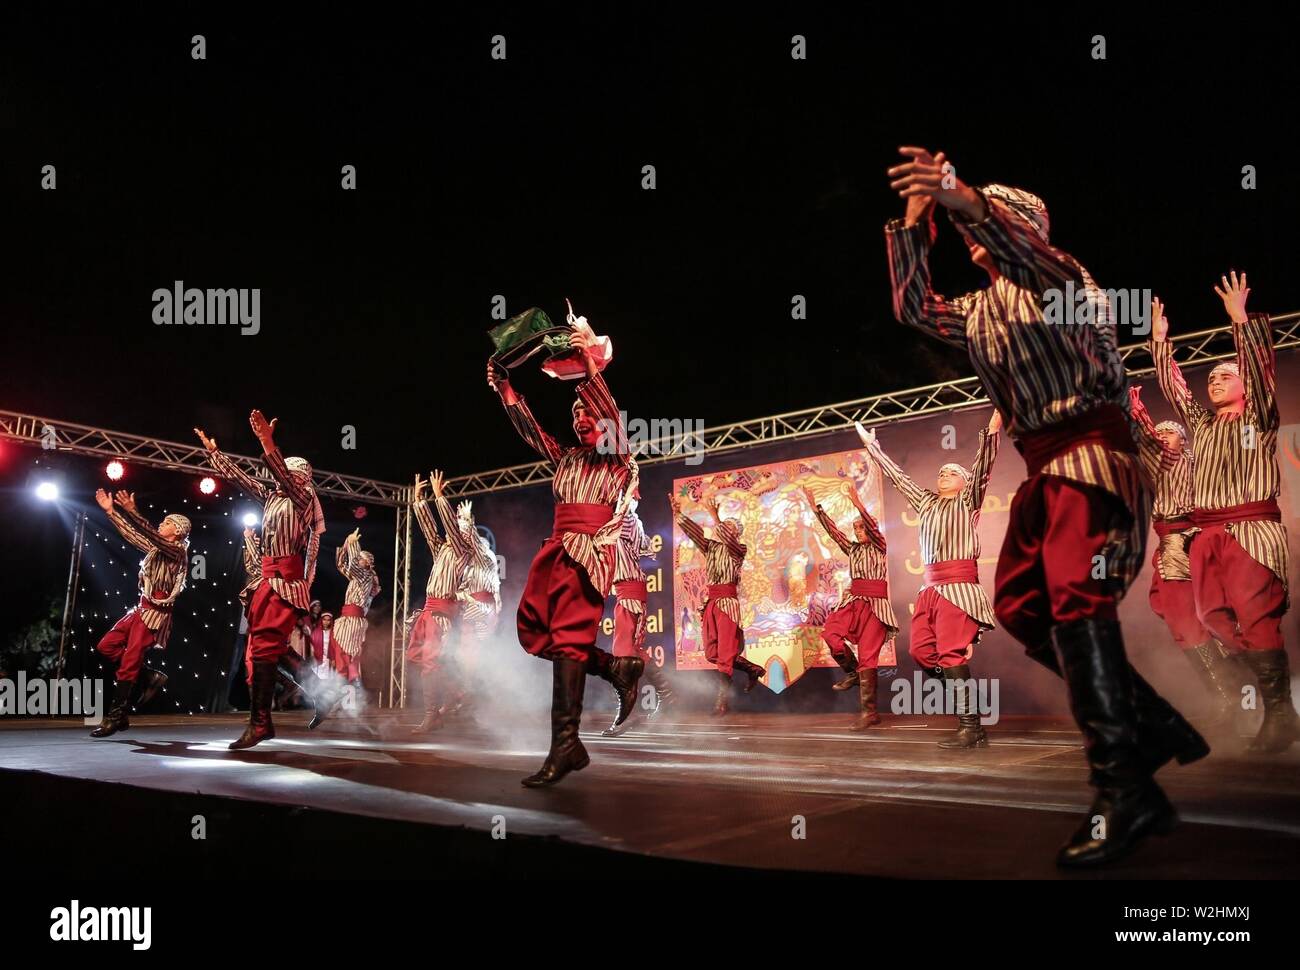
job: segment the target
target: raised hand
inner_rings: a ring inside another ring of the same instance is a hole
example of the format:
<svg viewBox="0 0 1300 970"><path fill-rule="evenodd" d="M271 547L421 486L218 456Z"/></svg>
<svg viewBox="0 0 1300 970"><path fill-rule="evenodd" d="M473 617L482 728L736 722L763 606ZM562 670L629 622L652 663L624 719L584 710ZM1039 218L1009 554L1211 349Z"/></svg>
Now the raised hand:
<svg viewBox="0 0 1300 970"><path fill-rule="evenodd" d="M218 446L216 440L208 437L202 430L196 427L193 430L199 438L204 448L210 453L218 450Z"/></svg>
<svg viewBox="0 0 1300 970"><path fill-rule="evenodd" d="M999 410L995 408L990 418L987 426L987 430L990 435L995 435L999 433L1002 428L1002 418Z"/></svg>
<svg viewBox="0 0 1300 970"><path fill-rule="evenodd" d="M115 493L114 498L117 504L129 511L134 513L136 510L134 495L124 490L120 490Z"/></svg>
<svg viewBox="0 0 1300 970"><path fill-rule="evenodd" d="M855 428L863 444L869 448L875 447L877 443L876 434L874 429L867 430L860 422L855 422Z"/></svg>
<svg viewBox="0 0 1300 970"><path fill-rule="evenodd" d="M436 498L443 498L443 492L445 484L445 476L441 471L435 470L431 472L431 484L433 492Z"/></svg>
<svg viewBox="0 0 1300 970"><path fill-rule="evenodd" d="M428 483L420 477L418 472L415 479L414 492L414 502L418 503L422 501L424 489L427 487Z"/></svg>
<svg viewBox="0 0 1300 970"><path fill-rule="evenodd" d="M934 156L926 149L916 146L901 146L899 152L909 160L889 168L887 173L892 179L890 186L909 202L909 214L917 214L910 200L919 197L961 212L977 222L986 216L984 198L957 178L955 170L942 152Z"/></svg>
<svg viewBox="0 0 1300 970"><path fill-rule="evenodd" d="M255 435L263 446L264 450L268 451L274 449L274 442L273 435L278 418L268 422L260 410L254 409L250 415L250 425Z"/></svg>
<svg viewBox="0 0 1300 970"><path fill-rule="evenodd" d="M106 512L112 511L113 505L113 499L105 489L101 488L95 492L95 498L98 505Z"/></svg>
<svg viewBox="0 0 1300 970"><path fill-rule="evenodd" d="M1167 339L1169 322L1165 315L1162 301L1158 297L1152 296L1152 339L1157 342L1161 342Z"/></svg>
<svg viewBox="0 0 1300 970"><path fill-rule="evenodd" d="M247 539L251 539L254 535L254 530L250 527L245 527L243 530L243 536Z"/></svg>
<svg viewBox="0 0 1300 970"><path fill-rule="evenodd" d="M1222 288L1215 286L1215 292L1223 302L1225 309L1234 323L1245 323L1248 318L1246 310L1246 305L1250 290L1247 284L1247 278L1244 272L1239 276L1235 270L1230 272L1230 278L1226 276L1221 277Z"/></svg>

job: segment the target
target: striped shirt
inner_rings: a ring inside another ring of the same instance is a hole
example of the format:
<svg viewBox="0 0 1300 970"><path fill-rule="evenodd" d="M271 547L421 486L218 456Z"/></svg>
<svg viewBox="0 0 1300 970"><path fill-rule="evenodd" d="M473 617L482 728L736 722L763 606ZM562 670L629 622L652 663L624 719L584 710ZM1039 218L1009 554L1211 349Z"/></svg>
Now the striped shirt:
<svg viewBox="0 0 1300 970"><path fill-rule="evenodd" d="M1007 429L1013 440L1025 433L1055 426L1105 405L1116 405L1129 414L1126 372L1117 348L1116 329L1108 298L1076 260L1042 241L1035 231L998 200L986 198L989 216L978 224L950 211L951 220L965 238L986 247L1000 275L990 287L949 300L931 290L928 254L936 234L932 219L907 228L900 219L891 221L885 228L891 271L895 316L902 322L967 351L989 397L1008 422ZM1097 442L1084 442L1045 465L1041 472L1103 489L1116 496L1131 513L1131 521L1114 524L1103 547L1110 577L1121 596L1141 570L1150 516L1151 490L1137 457ZM1067 284L1079 289L1092 318L1083 322L1049 322L1043 314L1049 295L1068 295Z"/></svg>
<svg viewBox="0 0 1300 970"><path fill-rule="evenodd" d="M595 422L619 429L613 455L601 453L598 446L562 446L539 426L523 398L505 406L510 419L523 439L555 466L552 495L557 503L580 503L608 505L612 510L622 496L630 473L628 452L618 409L601 374L579 382L576 388L577 396ZM611 512L611 519L594 535L572 532L563 533L561 541L566 552L585 572L595 589L603 596L608 596L613 579L618 531L623 523Z"/></svg>
<svg viewBox="0 0 1300 970"><path fill-rule="evenodd" d="M209 460L218 474L231 481L243 491L264 502L261 530L261 547L263 556L275 558L294 556L304 559L303 578L291 581L275 576L261 580L269 583L273 591L298 610L307 611L310 606L310 588L314 578L319 547L319 531L323 531L323 523L316 518L317 505L313 487L288 470L277 448L263 454L264 460L277 485L272 487L250 476L220 451L215 449L209 453Z"/></svg>
<svg viewBox="0 0 1300 970"><path fill-rule="evenodd" d="M444 521L451 515L449 501L444 498L436 498L413 505L414 514L434 559L426 586L426 598L454 599L460 586L460 572L454 547L439 534L437 525L429 507L431 503L447 507L438 509Z"/></svg>
<svg viewBox="0 0 1300 970"><path fill-rule="evenodd" d="M623 581L641 581L646 578L640 560L653 554L650 541L644 530L643 524L637 513L629 510L625 513L617 547L614 578L616 584ZM617 602L629 612L636 614L644 614L644 606L639 600L620 598Z"/></svg>
<svg viewBox="0 0 1300 970"><path fill-rule="evenodd" d="M956 497L946 498L916 483L873 441L868 447L868 452L918 516L919 544L923 562L926 566L949 560L978 560L980 553L978 530L980 510L998 450L999 436L984 429L979 432L980 441L975 460L968 470L965 486ZM983 627L990 629L994 626L993 610L986 593L980 583L954 582L935 584L936 593L968 615Z"/></svg>
<svg viewBox="0 0 1300 970"><path fill-rule="evenodd" d="M738 584L743 563L747 550L747 546L728 530L719 528L715 531L718 537L715 541L707 538L703 528L683 513L678 516L678 523L694 545L704 553L706 562L706 576L708 585L729 584ZM738 598L725 596L717 599L718 608L739 626L741 621ZM707 594L703 606L708 604Z"/></svg>
<svg viewBox="0 0 1300 970"><path fill-rule="evenodd" d="M1132 416L1140 431L1138 442L1139 454L1145 468L1154 485L1153 519L1158 522L1186 519L1195 507L1193 491L1194 453L1189 447L1180 451L1166 448L1157 435L1154 422L1140 400L1132 401ZM1187 540L1193 528L1167 534L1160 538L1156 564L1160 577L1167 581L1188 581L1191 577Z"/></svg>
<svg viewBox="0 0 1300 970"><path fill-rule="evenodd" d="M374 569L361 565L358 558L361 551L359 542L349 539L336 551L336 566L349 581L344 596L344 604L360 607L363 613L368 612L373 598L380 590L379 579ZM350 657L356 657L362 650L368 625L365 616L359 617L342 615L335 620L334 631L339 647Z"/></svg>
<svg viewBox="0 0 1300 970"><path fill-rule="evenodd" d="M145 554L139 568L138 586L144 606L136 606L146 627L153 632L155 646L165 649L172 625L172 606L185 586L188 561L188 541L167 541L138 513L114 504L107 514L113 525L127 542Z"/></svg>
<svg viewBox="0 0 1300 970"><path fill-rule="evenodd" d="M1152 341L1151 350L1162 392L1192 436L1196 460L1194 474L1195 507L1211 510L1279 497L1282 478L1276 454L1280 418L1275 395L1276 371L1269 316L1255 313L1244 323L1232 325L1240 374L1245 390L1245 413L1221 417L1196 402L1175 361L1170 341ZM1285 527L1280 522L1247 521L1225 524L1225 531L1234 536L1250 557L1272 571L1286 585L1288 549Z"/></svg>
<svg viewBox="0 0 1300 970"><path fill-rule="evenodd" d="M850 579L887 580L886 539L872 516L859 513L859 519L866 527L869 539L863 543L850 538L839 528L819 503L814 509L815 515L830 538L848 558ZM898 626L889 597L866 597L853 594L850 588L845 590L836 609L842 608L855 600L862 600L870 604L873 613L888 630L891 637L897 630Z"/></svg>

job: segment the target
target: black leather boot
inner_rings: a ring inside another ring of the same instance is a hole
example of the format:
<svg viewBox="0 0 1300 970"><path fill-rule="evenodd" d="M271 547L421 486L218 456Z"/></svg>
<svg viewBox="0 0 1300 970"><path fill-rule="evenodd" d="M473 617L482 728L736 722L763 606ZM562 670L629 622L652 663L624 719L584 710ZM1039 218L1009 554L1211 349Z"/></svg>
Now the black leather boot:
<svg viewBox="0 0 1300 970"><path fill-rule="evenodd" d="M725 716L729 711L729 701L731 689L731 676L725 672L717 671L718 682L714 706L711 712L711 716Z"/></svg>
<svg viewBox="0 0 1300 970"><path fill-rule="evenodd" d="M1300 738L1300 720L1292 702L1288 659L1284 649L1258 651L1252 649L1244 653L1245 661L1255 675L1264 707L1264 719L1258 734L1247 747L1250 752L1262 754L1277 754L1285 751Z"/></svg>
<svg viewBox="0 0 1300 970"><path fill-rule="evenodd" d="M596 676L610 684L614 688L618 702L618 708L612 726L616 727L624 722L634 709L637 699L637 685L644 668L644 661L639 657L615 657L604 651L595 648L586 667L587 672Z"/></svg>
<svg viewBox="0 0 1300 970"><path fill-rule="evenodd" d="M142 675L138 680L140 687L140 693L135 703L135 709L139 710L149 703L165 685L168 679L167 675L155 669L146 667L141 670Z"/></svg>
<svg viewBox="0 0 1300 970"><path fill-rule="evenodd" d="M655 705L647 714L648 719L656 717L664 711L675 699L674 690L664 668L652 664L646 668L645 677L653 689L655 698Z"/></svg>
<svg viewBox="0 0 1300 970"><path fill-rule="evenodd" d="M437 702L437 671L429 671L421 673L420 678L422 698L425 710L425 716L421 723L410 731L412 735L423 735L442 728L444 724L442 715Z"/></svg>
<svg viewBox="0 0 1300 970"><path fill-rule="evenodd" d="M969 665L962 664L943 669L943 675L948 683L944 686L953 692L958 723L957 733L951 738L938 743L940 747L962 749L980 747L985 747L989 744L986 732L981 724L975 701L975 689Z"/></svg>
<svg viewBox="0 0 1300 970"><path fill-rule="evenodd" d="M871 668L859 674L859 690L860 712L853 724L851 729L855 731L864 731L881 723L881 719L877 712L877 668Z"/></svg>
<svg viewBox="0 0 1300 970"><path fill-rule="evenodd" d="M1096 791L1094 803L1070 840L1059 851L1056 862L1061 867L1087 867L1109 863L1129 853L1149 834L1167 834L1177 823L1177 814L1153 779L1141 751L1133 676L1125 654L1120 628L1117 621L1086 619L1058 625L1052 630L1052 641L1069 692L1071 709L1083 735L1091 782Z"/></svg>
<svg viewBox="0 0 1300 970"><path fill-rule="evenodd" d="M1204 738L1129 664L1128 668L1130 680L1133 686L1139 743L1143 762L1151 775L1171 760L1176 759L1179 764L1190 764L1210 754L1210 749ZM1026 651L1029 657L1059 676L1061 669L1055 653L1049 645L1040 649Z"/></svg>
<svg viewBox="0 0 1300 970"><path fill-rule="evenodd" d="M521 781L525 787L542 787L554 785L570 772L584 769L589 763L589 757L579 737L579 730L587 670L583 661L560 658L553 661L553 693L551 715L552 736L550 749L542 767L538 772Z"/></svg>
<svg viewBox="0 0 1300 970"><path fill-rule="evenodd" d="M90 733L91 737L99 738L110 736L129 727L128 711L131 695L136 685L136 681L126 681L116 680L114 684L114 692L113 699L99 726Z"/></svg>
<svg viewBox="0 0 1300 970"><path fill-rule="evenodd" d="M742 656L738 656L732 665L747 675L748 679L743 688L744 693L749 693L766 673L765 669L749 661Z"/></svg>
<svg viewBox="0 0 1300 970"><path fill-rule="evenodd" d="M250 748L261 742L275 737L271 716L271 703L277 676L277 664L272 662L255 662L253 666L252 682L250 686L250 721L240 738L229 744L229 750L240 750Z"/></svg>
<svg viewBox="0 0 1300 970"><path fill-rule="evenodd" d="M845 671L848 676L833 685L832 689L838 691L848 690L858 685L859 679L857 668L857 659L846 643L843 654L834 657L841 669Z"/></svg>

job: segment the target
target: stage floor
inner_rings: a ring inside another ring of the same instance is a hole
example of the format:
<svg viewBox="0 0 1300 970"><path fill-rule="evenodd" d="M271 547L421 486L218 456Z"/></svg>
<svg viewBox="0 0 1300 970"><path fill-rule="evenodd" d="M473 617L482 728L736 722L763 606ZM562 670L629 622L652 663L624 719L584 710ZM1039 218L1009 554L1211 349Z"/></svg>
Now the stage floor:
<svg viewBox="0 0 1300 970"><path fill-rule="evenodd" d="M305 730L305 714L276 713L278 738L249 751L230 752L225 744L238 734L244 716L133 717L131 729L110 739L92 741L79 721L0 721L0 764L7 786L33 795L7 805L9 816L42 811L35 793L47 775L146 788L160 807L168 803L158 792L226 798L456 829L483 841L504 823L506 836L544 837L602 850L733 866L904 878L1094 878L1097 874L1062 874L1052 864L1053 854L1089 803L1078 733L1061 720L1007 718L993 728L988 749L946 752L934 743L952 729L934 718L888 719L890 726L861 736L846 731L847 716L733 715L720 722L695 713L635 724L617 739L584 733L592 764L553 789L533 792L518 784L543 759L545 724L523 730L517 748L507 737L460 718L426 740L412 740L406 730L418 717L385 713L331 722L314 733ZM1108 878L1294 878L1300 875L1300 749L1270 760L1249 757L1229 743L1195 766L1167 766L1159 776L1184 821L1169 838L1150 840L1137 855L1102 874ZM352 841L349 852L364 855L368 846Z"/></svg>

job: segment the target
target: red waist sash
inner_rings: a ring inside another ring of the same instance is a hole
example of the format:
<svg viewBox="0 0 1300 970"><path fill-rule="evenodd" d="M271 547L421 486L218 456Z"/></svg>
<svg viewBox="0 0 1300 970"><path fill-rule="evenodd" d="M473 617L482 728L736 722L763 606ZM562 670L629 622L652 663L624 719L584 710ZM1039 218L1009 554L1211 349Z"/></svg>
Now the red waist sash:
<svg viewBox="0 0 1300 970"><path fill-rule="evenodd" d="M644 580L623 580L614 583L614 594L616 598L634 600L645 604L648 598L648 583Z"/></svg>
<svg viewBox="0 0 1300 970"><path fill-rule="evenodd" d="M171 613L173 608L174 603L162 604L155 604L146 597L142 595L139 605L140 609L146 609L162 613Z"/></svg>
<svg viewBox="0 0 1300 970"><path fill-rule="evenodd" d="M1031 476L1039 473L1045 465L1082 444L1096 442L1121 453L1136 454L1136 448L1128 421L1122 409L1118 405L1107 404L1042 429L1021 434L1014 442L1025 460L1028 472Z"/></svg>
<svg viewBox="0 0 1300 970"><path fill-rule="evenodd" d="M710 599L727 598L738 598L737 584L733 583L725 583L723 584L711 584L707 586L707 591Z"/></svg>
<svg viewBox="0 0 1300 970"><path fill-rule="evenodd" d="M614 509L611 505L588 503L556 503L554 515L553 537L557 537L567 532L593 535L612 518Z"/></svg>
<svg viewBox="0 0 1300 970"><path fill-rule="evenodd" d="M926 585L931 585L949 583L979 583L977 561L973 559L959 559L942 561L926 565L924 569L924 581Z"/></svg>
<svg viewBox="0 0 1300 970"><path fill-rule="evenodd" d="M493 593L489 591L477 591L469 593L470 597L482 603L495 604L495 597Z"/></svg>
<svg viewBox="0 0 1300 970"><path fill-rule="evenodd" d="M261 562L262 574L264 578L278 578L288 581L297 581L304 578L303 567L303 561L301 557L291 555L278 557L263 556Z"/></svg>
<svg viewBox="0 0 1300 970"><path fill-rule="evenodd" d="M365 612L361 606L354 604L344 604L341 613L342 617L364 618Z"/></svg>
<svg viewBox="0 0 1300 970"><path fill-rule="evenodd" d="M1197 526L1203 526L1245 521L1281 521L1281 511L1275 498L1268 499L1217 509L1194 509L1191 514L1191 522Z"/></svg>
<svg viewBox="0 0 1300 970"><path fill-rule="evenodd" d="M888 598L888 587L887 580L879 579L869 579L862 578L851 580L849 591L851 595L873 598Z"/></svg>
<svg viewBox="0 0 1300 970"><path fill-rule="evenodd" d="M1184 531L1192 526L1194 522L1189 518L1178 518L1180 519L1160 520L1158 519L1153 521L1153 526L1156 533L1162 539L1171 534Z"/></svg>
<svg viewBox="0 0 1300 970"><path fill-rule="evenodd" d="M452 598L426 597L423 609L445 617L450 617L454 616L456 608L456 600Z"/></svg>

